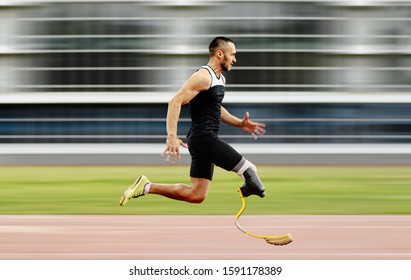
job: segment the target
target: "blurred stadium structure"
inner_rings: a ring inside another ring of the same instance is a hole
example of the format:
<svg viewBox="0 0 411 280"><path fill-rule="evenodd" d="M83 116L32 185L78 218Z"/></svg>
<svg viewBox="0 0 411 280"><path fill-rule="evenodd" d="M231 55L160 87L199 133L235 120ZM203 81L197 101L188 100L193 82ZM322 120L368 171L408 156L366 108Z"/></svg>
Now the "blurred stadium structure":
<svg viewBox="0 0 411 280"><path fill-rule="evenodd" d="M256 142L240 131L223 125L221 137L258 163L293 164L411 164L411 1L331 1L282 1L272 0L250 1L235 0L215 1L185 0L177 1L134 1L2 0L0 9L0 164L118 164L157 163L165 161L159 155L164 148L167 102L191 73L208 61L207 45L217 35L229 36L236 42L238 63L227 76L225 105L232 113L240 117L248 110L252 118L267 123L267 135ZM184 108L179 132L183 138L189 127L188 109Z"/></svg>

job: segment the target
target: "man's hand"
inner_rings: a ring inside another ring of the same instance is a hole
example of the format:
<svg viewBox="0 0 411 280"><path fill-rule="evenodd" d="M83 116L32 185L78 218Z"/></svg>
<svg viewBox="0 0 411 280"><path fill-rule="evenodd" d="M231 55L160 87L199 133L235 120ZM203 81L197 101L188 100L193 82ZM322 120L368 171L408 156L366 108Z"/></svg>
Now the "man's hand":
<svg viewBox="0 0 411 280"><path fill-rule="evenodd" d="M166 160L168 162L170 162L170 156L171 158L171 163L174 164L175 162L176 156L178 161L180 161L181 157L180 152L180 146L185 147L183 148L188 148L188 145L186 144L174 134L167 135L166 148L161 155L163 155L161 156L167 155Z"/></svg>
<svg viewBox="0 0 411 280"><path fill-rule="evenodd" d="M265 128L265 124L252 121L249 118L249 114L247 111L246 114L241 123L240 128L244 131L250 134L253 138L255 140L257 139L257 135L264 135L266 131L265 132L264 126Z"/></svg>

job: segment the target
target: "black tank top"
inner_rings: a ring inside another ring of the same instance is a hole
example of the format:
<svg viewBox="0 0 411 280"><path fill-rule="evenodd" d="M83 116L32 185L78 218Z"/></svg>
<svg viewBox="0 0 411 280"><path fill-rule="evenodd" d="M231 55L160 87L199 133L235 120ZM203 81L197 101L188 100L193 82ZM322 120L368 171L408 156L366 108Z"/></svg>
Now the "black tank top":
<svg viewBox="0 0 411 280"><path fill-rule="evenodd" d="M190 113L192 122L190 131L187 136L188 138L209 135L217 135L219 131L221 120L221 106L225 91L224 82L222 73L218 79L213 69L210 66L206 65L201 67L207 69L212 77L212 81L209 89L198 93L189 103L190 109Z"/></svg>

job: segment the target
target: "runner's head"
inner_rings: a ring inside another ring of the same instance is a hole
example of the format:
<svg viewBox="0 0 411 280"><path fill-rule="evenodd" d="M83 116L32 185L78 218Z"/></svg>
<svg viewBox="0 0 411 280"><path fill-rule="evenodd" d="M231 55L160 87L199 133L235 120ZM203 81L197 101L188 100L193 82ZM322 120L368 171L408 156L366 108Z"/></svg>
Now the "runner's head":
<svg viewBox="0 0 411 280"><path fill-rule="evenodd" d="M230 71L232 68L234 63L236 63L236 49L233 41L229 38L220 36L213 39L209 45L209 52L210 58L215 57L219 62L223 71Z"/></svg>

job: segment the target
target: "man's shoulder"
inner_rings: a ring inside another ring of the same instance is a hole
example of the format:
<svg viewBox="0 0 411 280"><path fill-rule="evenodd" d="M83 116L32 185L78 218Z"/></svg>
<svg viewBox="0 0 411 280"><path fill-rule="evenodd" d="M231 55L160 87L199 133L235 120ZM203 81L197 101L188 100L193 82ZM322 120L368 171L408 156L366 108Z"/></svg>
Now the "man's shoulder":
<svg viewBox="0 0 411 280"><path fill-rule="evenodd" d="M210 74L207 69L202 68L192 74L192 76L188 79L192 82L198 85L200 85L200 87L204 89L208 89L210 87L212 80L212 76L211 78Z"/></svg>
<svg viewBox="0 0 411 280"><path fill-rule="evenodd" d="M211 79L211 75L208 69L204 68L200 68L193 74L197 74L200 78L201 77L208 79Z"/></svg>

